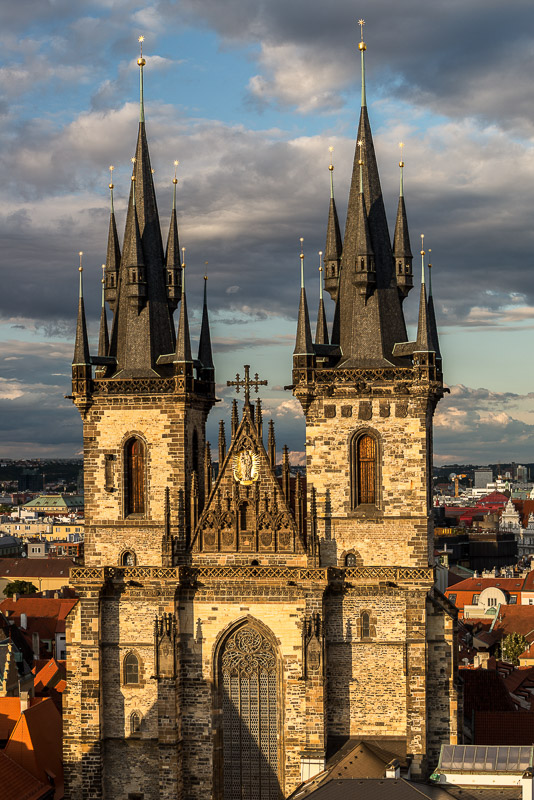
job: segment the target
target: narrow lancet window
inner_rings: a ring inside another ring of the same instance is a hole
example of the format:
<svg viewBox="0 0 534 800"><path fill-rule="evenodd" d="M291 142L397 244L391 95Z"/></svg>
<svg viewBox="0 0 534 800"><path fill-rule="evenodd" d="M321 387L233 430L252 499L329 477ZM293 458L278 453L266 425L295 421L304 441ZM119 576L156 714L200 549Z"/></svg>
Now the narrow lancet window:
<svg viewBox="0 0 534 800"><path fill-rule="evenodd" d="M145 513L145 450L143 442L137 438L132 438L126 443L125 451L126 515Z"/></svg>
<svg viewBox="0 0 534 800"><path fill-rule="evenodd" d="M353 508L363 505L378 506L378 457L379 451L377 439L373 435L367 433L354 437L352 447L352 496Z"/></svg>

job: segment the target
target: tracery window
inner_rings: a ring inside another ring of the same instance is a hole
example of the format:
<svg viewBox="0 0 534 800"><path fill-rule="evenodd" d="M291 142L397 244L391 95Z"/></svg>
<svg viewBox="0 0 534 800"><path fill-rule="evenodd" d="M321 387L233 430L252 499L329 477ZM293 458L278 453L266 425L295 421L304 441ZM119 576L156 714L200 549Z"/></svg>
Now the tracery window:
<svg viewBox="0 0 534 800"><path fill-rule="evenodd" d="M368 612L362 612L361 617L361 639L370 638L370 616Z"/></svg>
<svg viewBox="0 0 534 800"><path fill-rule="evenodd" d="M267 638L254 627L247 624L228 637L222 649L219 661L219 671L222 694L222 726L223 770L222 793L224 800L279 800L281 796L278 778L278 713L277 690L277 659L273 647Z"/></svg>
<svg viewBox="0 0 534 800"><path fill-rule="evenodd" d="M129 653L124 660L124 668L123 670L124 684L139 684L139 661L137 657L134 653Z"/></svg>
<svg viewBox="0 0 534 800"><path fill-rule="evenodd" d="M363 505L378 505L378 442L374 435L365 433L353 438L351 450L352 476L352 498L353 508Z"/></svg>
<svg viewBox="0 0 534 800"><path fill-rule="evenodd" d="M126 515L135 514L145 514L145 448L143 442L138 438L132 438L126 443L125 450L125 484L126 496L125 511Z"/></svg>

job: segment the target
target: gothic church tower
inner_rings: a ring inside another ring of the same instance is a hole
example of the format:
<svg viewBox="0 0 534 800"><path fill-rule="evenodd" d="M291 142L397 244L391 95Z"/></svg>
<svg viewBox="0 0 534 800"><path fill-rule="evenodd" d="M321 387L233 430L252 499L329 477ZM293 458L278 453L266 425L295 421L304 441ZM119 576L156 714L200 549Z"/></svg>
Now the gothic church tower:
<svg viewBox="0 0 534 800"><path fill-rule="evenodd" d="M266 383L248 369L227 383L243 394L242 411L234 400L228 425L219 427L217 475L213 471L204 425L216 396L206 291L197 359L192 353L174 198L166 250L162 243L145 128L142 87L145 62L141 54L141 107L124 238L121 251L112 201L98 355L89 353L81 274L77 332L72 371L72 398L83 418L86 527L85 565L71 570L71 582L81 599L67 620L68 686L63 702L66 800L281 800L324 769L328 756L366 741L410 768L413 776L427 774L437 762L441 742L457 742L454 609L434 588L430 494L433 411L444 391L435 320L422 282L417 341L408 343L401 303L412 285L412 257L402 190L393 246L389 239L363 85L361 121L343 242L332 187L325 254L325 288L337 302L331 338L321 295L315 341L311 334L303 268L292 386L307 416L307 476L292 472L286 447L278 474L274 424L264 430L261 397L251 397ZM109 333L105 302L114 314ZM180 305L176 332L172 312Z"/></svg>

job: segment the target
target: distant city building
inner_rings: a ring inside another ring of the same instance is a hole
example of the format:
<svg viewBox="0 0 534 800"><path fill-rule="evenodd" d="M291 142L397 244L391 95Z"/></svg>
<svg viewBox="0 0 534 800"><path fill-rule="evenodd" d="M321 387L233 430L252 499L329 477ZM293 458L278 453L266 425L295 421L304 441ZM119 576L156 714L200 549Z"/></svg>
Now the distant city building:
<svg viewBox="0 0 534 800"><path fill-rule="evenodd" d="M485 489L488 483L491 483L493 480L493 471L488 468L478 469L474 470L474 489Z"/></svg>
<svg viewBox="0 0 534 800"><path fill-rule="evenodd" d="M82 495L61 494L41 495L24 504L23 509L33 511L41 514L48 515L59 515L74 512L83 511L84 505L84 500Z"/></svg>

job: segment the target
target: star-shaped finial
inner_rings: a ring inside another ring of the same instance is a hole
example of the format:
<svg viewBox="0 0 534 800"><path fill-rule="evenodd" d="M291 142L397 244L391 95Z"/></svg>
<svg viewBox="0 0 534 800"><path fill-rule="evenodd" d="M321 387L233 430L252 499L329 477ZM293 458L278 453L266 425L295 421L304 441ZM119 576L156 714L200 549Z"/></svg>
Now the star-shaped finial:
<svg viewBox="0 0 534 800"><path fill-rule="evenodd" d="M360 27L361 37L362 42L363 40L363 27L365 24L365 20L363 19L359 19L358 23Z"/></svg>
<svg viewBox="0 0 534 800"><path fill-rule="evenodd" d="M134 164L135 164L136 160L136 158L134 157L131 158L131 163Z"/></svg>
<svg viewBox="0 0 534 800"><path fill-rule="evenodd" d="M137 61L138 65L141 67L145 66L146 62L144 58L143 57L143 43L145 39L146 38L142 35L138 36L138 41L140 45L140 57Z"/></svg>

